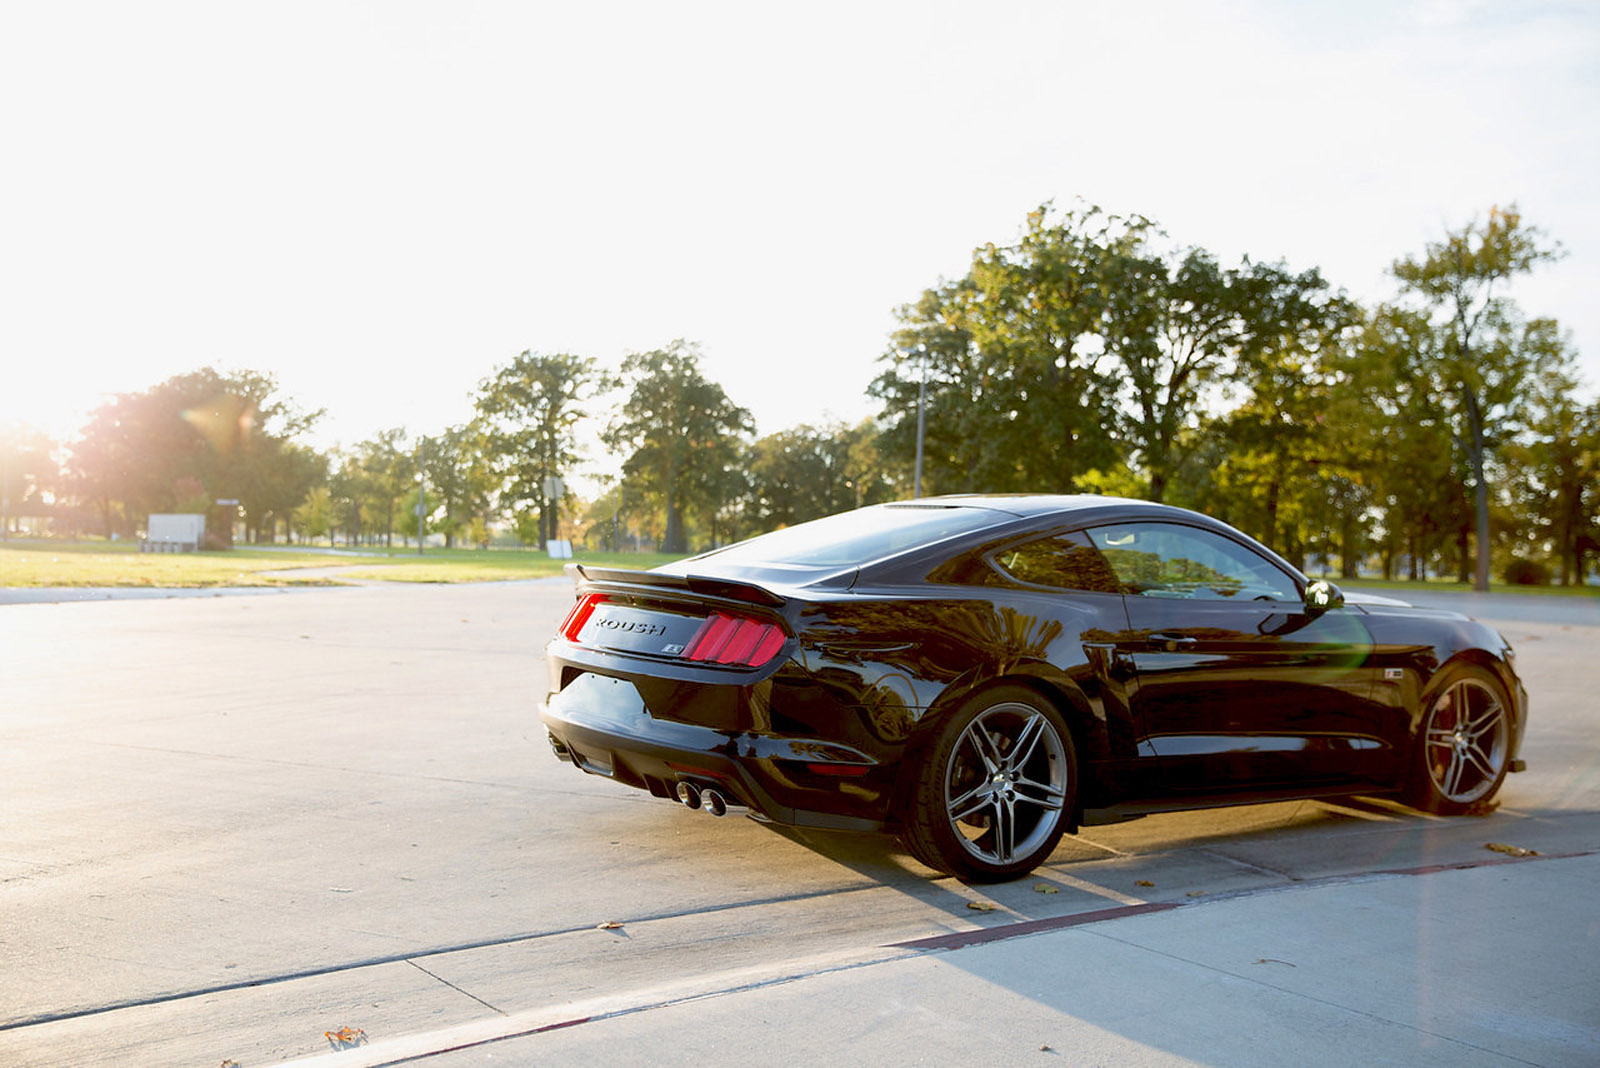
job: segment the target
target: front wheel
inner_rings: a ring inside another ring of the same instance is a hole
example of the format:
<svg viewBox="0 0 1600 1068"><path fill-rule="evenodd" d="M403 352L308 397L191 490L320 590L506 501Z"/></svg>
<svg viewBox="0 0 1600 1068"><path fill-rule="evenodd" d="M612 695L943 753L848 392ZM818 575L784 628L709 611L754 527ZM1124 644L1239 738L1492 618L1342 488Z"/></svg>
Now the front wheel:
<svg viewBox="0 0 1600 1068"><path fill-rule="evenodd" d="M1439 814L1456 815L1492 798L1502 784L1509 765L1511 745L1510 704L1498 679L1486 669L1475 665L1460 665L1443 676L1431 699L1418 741L1418 761L1412 776L1410 801L1418 808Z"/></svg>
<svg viewBox="0 0 1600 1068"><path fill-rule="evenodd" d="M1020 686L1001 686L973 696L945 720L917 763L904 836L911 853L929 866L971 882L1001 881L1025 875L1050 855L1064 833L1073 810L1076 787L1075 753L1070 732L1058 713L1032 691Z"/></svg>

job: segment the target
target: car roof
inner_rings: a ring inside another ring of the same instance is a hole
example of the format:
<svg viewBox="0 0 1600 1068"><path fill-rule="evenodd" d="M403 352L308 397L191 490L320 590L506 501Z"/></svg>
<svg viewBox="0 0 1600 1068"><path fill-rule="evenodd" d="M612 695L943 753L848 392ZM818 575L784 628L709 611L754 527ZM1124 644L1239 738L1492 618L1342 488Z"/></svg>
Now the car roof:
<svg viewBox="0 0 1600 1068"><path fill-rule="evenodd" d="M1017 516L1032 518L1060 514L1064 517L1072 513L1085 512L1114 511L1172 518L1187 517L1206 519L1202 514L1173 506L1144 500L1089 494L967 494L947 495L895 502L887 507L948 505L985 508Z"/></svg>

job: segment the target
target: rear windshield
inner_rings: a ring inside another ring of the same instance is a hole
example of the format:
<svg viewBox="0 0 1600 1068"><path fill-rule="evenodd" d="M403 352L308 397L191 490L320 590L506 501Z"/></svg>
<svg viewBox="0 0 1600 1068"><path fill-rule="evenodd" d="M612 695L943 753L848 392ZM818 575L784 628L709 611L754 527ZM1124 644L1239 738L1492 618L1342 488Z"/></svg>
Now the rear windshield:
<svg viewBox="0 0 1600 1068"><path fill-rule="evenodd" d="M989 509L944 505L899 504L874 506L795 525L741 542L696 559L712 559L718 563L752 567L788 567L831 569L857 566L993 524L1004 516ZM676 570L687 561L666 568Z"/></svg>

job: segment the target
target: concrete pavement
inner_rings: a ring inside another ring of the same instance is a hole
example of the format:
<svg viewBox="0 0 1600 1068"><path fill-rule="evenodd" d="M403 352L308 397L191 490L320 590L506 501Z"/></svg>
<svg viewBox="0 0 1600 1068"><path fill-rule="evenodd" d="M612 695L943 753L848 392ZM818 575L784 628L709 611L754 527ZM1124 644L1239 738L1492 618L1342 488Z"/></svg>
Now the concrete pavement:
<svg viewBox="0 0 1600 1068"><path fill-rule="evenodd" d="M1505 624L1535 695L1528 773L1514 777L1492 818L1443 820L1360 799L1184 813L1084 830L1027 881L979 889L932 877L882 842L786 837L746 821L713 820L582 775L549 759L528 710L542 678L536 650L571 600L564 582L467 587L385 586L236 598L22 606L0 612L0 1065L269 1064L327 1049L324 1029L365 1027L373 1043L326 1063L694 1063L736 1055L744 1062L987 1063L1062 1056L1070 1063L1595 1063L1594 861L1600 842L1597 630L1580 624ZM1483 846L1497 840L1547 854L1515 863Z"/></svg>
<svg viewBox="0 0 1600 1068"><path fill-rule="evenodd" d="M1588 1066L1600 1063L1600 911L1595 908L1600 855L1512 858L1487 852L1480 864L1381 873L1179 904L1123 909L881 947L875 960L837 956L789 973L706 976L606 998L580 1001L322 1055L296 1064L353 1068L416 1062L444 1066L494 1064L783 1065L847 1062L857 1064L1294 1065Z"/></svg>

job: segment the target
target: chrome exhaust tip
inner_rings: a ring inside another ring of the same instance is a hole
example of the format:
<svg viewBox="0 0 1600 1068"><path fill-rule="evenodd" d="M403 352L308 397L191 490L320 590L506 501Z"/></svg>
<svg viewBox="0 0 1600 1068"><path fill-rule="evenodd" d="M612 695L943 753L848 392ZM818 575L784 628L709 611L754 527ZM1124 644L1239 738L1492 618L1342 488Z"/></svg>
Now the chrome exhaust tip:
<svg viewBox="0 0 1600 1068"><path fill-rule="evenodd" d="M688 781L679 781L676 787L676 795L679 801L686 807L692 810L702 808L702 794L698 787Z"/></svg>
<svg viewBox="0 0 1600 1068"><path fill-rule="evenodd" d="M726 815L728 808L726 800L717 790L708 789L702 792L701 798L705 811L714 817L722 817Z"/></svg>

